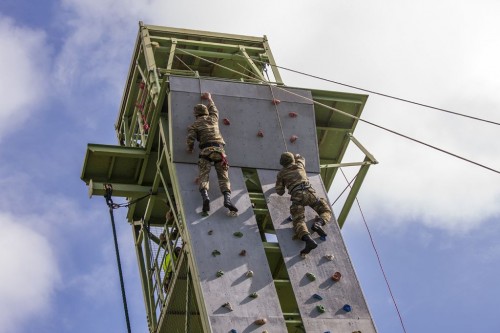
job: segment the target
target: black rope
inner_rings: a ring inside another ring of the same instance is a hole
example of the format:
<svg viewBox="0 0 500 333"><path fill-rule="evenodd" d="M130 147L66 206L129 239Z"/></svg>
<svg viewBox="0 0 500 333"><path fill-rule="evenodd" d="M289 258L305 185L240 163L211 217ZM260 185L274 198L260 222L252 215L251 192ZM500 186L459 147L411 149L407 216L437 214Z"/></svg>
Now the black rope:
<svg viewBox="0 0 500 333"><path fill-rule="evenodd" d="M114 240L115 249L119 274L121 289L123 303L126 321L127 329L128 333L132 333L131 332L130 322L129 317L125 289L122 272L121 263L118 245L115 226L113 210L118 206L114 204L112 200L112 188L111 184L106 184L105 187L106 193L104 197L109 208L109 210L111 221Z"/></svg>
<svg viewBox="0 0 500 333"><path fill-rule="evenodd" d="M386 94L363 88L343 83L329 79L288 68L281 66L270 64L270 63L255 59L251 60L267 64L270 66L289 71L298 74L306 76L328 82L351 88L373 94L407 103L431 109L438 111L455 115L495 125L500 125L500 123L498 122L461 113L452 111L445 109L418 102L413 101L406 99L397 97L392 95ZM242 56L237 54L237 56L243 57Z"/></svg>

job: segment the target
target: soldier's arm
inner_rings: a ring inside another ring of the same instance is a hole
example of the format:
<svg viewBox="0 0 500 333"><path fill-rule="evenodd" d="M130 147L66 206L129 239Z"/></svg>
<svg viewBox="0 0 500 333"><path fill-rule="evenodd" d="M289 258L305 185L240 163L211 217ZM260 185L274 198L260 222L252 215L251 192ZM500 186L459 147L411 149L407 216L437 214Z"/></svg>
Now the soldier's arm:
<svg viewBox="0 0 500 333"><path fill-rule="evenodd" d="M219 117L218 111L213 100L210 99L208 106L209 116L216 119L216 121Z"/></svg>
<svg viewBox="0 0 500 333"><path fill-rule="evenodd" d="M276 193L281 196L285 193L285 187L283 183L283 181L279 173L278 172L277 179L275 186Z"/></svg>
<svg viewBox="0 0 500 333"><path fill-rule="evenodd" d="M304 169L305 167L305 158L300 155L301 154L296 154L294 157L296 165L297 164L301 164Z"/></svg>
<svg viewBox="0 0 500 333"><path fill-rule="evenodd" d="M192 152L194 147L194 144L196 140L197 136L194 126L189 126L188 129L188 133L186 141L187 148L185 149L189 152Z"/></svg>

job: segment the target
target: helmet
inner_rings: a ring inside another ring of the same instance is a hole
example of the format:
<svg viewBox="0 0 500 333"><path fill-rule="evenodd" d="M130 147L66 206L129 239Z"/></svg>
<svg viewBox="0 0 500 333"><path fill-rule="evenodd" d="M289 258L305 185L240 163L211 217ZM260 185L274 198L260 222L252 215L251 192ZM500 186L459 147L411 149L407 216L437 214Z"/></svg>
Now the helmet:
<svg viewBox="0 0 500 333"><path fill-rule="evenodd" d="M209 115L209 113L207 107L203 104L196 104L194 108L194 113L196 117L200 116Z"/></svg>
<svg viewBox="0 0 500 333"><path fill-rule="evenodd" d="M288 152L285 152L281 154L280 161L280 165L285 166L286 166L294 162L294 156L292 153Z"/></svg>

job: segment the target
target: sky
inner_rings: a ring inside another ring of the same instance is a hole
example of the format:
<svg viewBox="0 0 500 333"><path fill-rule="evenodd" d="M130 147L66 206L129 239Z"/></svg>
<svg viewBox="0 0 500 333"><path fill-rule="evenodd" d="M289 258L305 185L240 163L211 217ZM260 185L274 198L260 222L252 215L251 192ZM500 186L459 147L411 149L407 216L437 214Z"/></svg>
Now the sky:
<svg viewBox="0 0 500 333"><path fill-rule="evenodd" d="M235 0L192 1L88 0L1 0L0 5L0 181L2 192L0 211L0 333L51 332L126 332L126 328L109 217L104 198L88 198L86 185L79 179L87 143L117 144L114 126L140 21L154 25L256 36L266 35L278 65L336 81L500 123L500 40L500 2L493 0L349 1L335 0L295 1L254 1L245 5L245 16ZM500 272L500 132L498 126L370 94L361 118L495 169L486 169L360 122L354 135L380 162L371 167L342 233L372 315L379 332L500 332L498 276ZM130 225L126 223L124 210L115 212L132 332L148 332ZM357 90L281 70L285 84L296 87L363 93ZM335 200L347 184L339 173L329 199ZM344 162L361 161L360 152L350 148ZM351 179L357 170L344 167L346 178ZM398 306L396 310L384 278L384 273Z"/></svg>

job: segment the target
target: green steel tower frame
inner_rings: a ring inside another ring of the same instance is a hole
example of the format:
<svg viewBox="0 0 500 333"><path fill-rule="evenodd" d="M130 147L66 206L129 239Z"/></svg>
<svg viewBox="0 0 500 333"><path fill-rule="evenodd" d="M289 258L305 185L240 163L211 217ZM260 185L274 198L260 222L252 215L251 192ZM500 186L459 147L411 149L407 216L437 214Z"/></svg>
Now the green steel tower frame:
<svg viewBox="0 0 500 333"><path fill-rule="evenodd" d="M173 139L173 115L172 82L184 79L211 80L229 85L244 84L288 89L283 82L266 37L255 37L153 26L140 23L138 34L115 128L119 145L88 144L81 177L88 186L90 195L105 195L105 184L112 184L114 196L124 197L131 201L127 215L133 233L149 328L150 332L218 332L206 303L207 294L200 277L199 259L193 246L194 238L187 226L190 222L183 194L183 187L173 155L176 146L186 144ZM337 219L338 225L342 227L368 170L377 160L354 138L353 133L367 99L367 95L307 89L311 92L319 160L318 172L326 192L333 185L338 168L346 166L358 167L359 170ZM260 237L281 309L282 317L287 332L304 332L304 314L300 311L279 243L267 241L269 236L276 233L269 202L262 188L258 169L244 166L242 172ZM366 156L362 162L341 163L350 141ZM165 257L178 245L183 245L181 255L170 260L172 274L166 291Z"/></svg>

